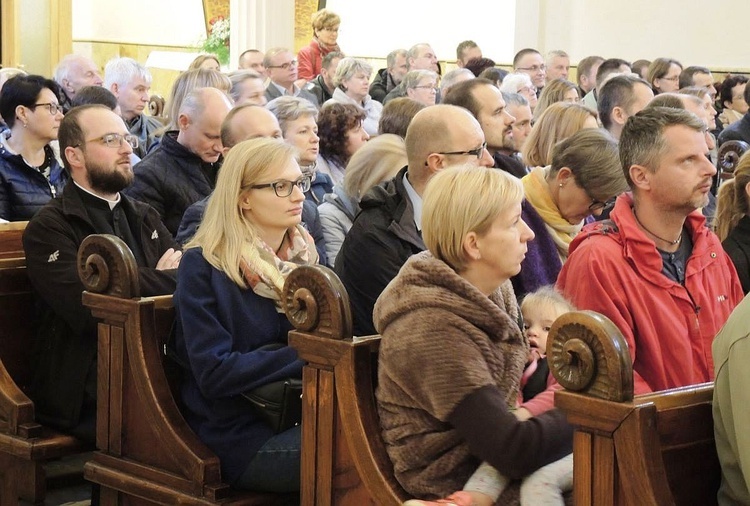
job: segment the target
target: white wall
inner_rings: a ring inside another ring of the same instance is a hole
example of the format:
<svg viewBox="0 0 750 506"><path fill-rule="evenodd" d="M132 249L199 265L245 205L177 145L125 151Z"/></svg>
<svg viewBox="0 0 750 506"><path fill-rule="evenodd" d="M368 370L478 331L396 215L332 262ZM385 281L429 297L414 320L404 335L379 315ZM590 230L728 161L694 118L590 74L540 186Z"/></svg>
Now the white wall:
<svg viewBox="0 0 750 506"><path fill-rule="evenodd" d="M205 25L202 2L198 0L73 0L73 41L97 41L170 46L190 46L197 45L205 35Z"/></svg>
<svg viewBox="0 0 750 506"><path fill-rule="evenodd" d="M457 43L467 39L474 40L482 49L483 55L499 62L511 61L514 53L514 28L516 0L463 0L459 2L443 0L422 1L412 0L379 0L375 3L349 0L327 0L326 6L341 16L342 20L339 36L339 44L344 52L350 55L364 57L384 57L391 51L398 48L409 48L418 42L429 42L440 60L455 60Z"/></svg>

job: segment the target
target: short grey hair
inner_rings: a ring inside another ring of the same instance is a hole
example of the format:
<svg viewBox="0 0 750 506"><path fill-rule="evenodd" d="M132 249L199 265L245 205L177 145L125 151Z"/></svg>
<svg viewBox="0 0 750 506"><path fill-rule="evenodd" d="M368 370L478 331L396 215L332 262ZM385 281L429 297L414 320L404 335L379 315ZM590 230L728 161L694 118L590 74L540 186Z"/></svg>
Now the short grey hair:
<svg viewBox="0 0 750 506"><path fill-rule="evenodd" d="M506 93L518 93L519 90L525 86L533 87L533 84L530 77L524 73L511 73L504 78L499 91Z"/></svg>
<svg viewBox="0 0 750 506"><path fill-rule="evenodd" d="M519 106L521 107L530 105L526 97L518 93L510 93L502 92L503 98L507 106Z"/></svg>
<svg viewBox="0 0 750 506"><path fill-rule="evenodd" d="M386 60L387 69L391 69L396 64L396 60L398 56L402 56L407 59L409 53L404 49L397 49L392 51L387 55Z"/></svg>
<svg viewBox="0 0 750 506"><path fill-rule="evenodd" d="M336 69L336 72L333 78L334 86L338 87L345 81L353 77L356 73L361 72L366 73L368 80L372 74L372 66L365 61L364 60L350 57L347 57L340 60Z"/></svg>
<svg viewBox="0 0 750 506"><path fill-rule="evenodd" d="M107 89L111 88L112 84L116 84L119 86L125 86L136 78L141 78L149 84L153 81L151 74L147 68L131 58L125 57L119 57L108 61L105 67L104 81L104 85Z"/></svg>
<svg viewBox="0 0 750 506"><path fill-rule="evenodd" d="M265 54L263 59L263 63L264 67L268 68L272 66L271 59L277 55L286 52L290 52L289 49L282 47L276 47L268 50Z"/></svg>
<svg viewBox="0 0 750 506"><path fill-rule="evenodd" d="M459 77L463 75L467 76L470 79L474 79L475 75L469 69L465 68L457 68L448 72L441 78L440 89L442 94L449 88L458 82Z"/></svg>
<svg viewBox="0 0 750 506"><path fill-rule="evenodd" d="M61 59L54 71L54 81L61 85L63 84L63 80L69 80L72 67L76 63L84 60L88 60L88 58L84 56L76 54L68 54Z"/></svg>
<svg viewBox="0 0 750 506"><path fill-rule="evenodd" d="M264 82L265 78L253 70L248 69L244 70L240 70L230 73L229 77L231 84L229 94L235 103L239 100L241 93L240 85L247 80L252 79L258 79Z"/></svg>
<svg viewBox="0 0 750 506"><path fill-rule="evenodd" d="M560 57L569 58L569 55L563 50L553 50L549 52L548 52L546 56L545 62L550 62L556 57Z"/></svg>
<svg viewBox="0 0 750 506"><path fill-rule="evenodd" d="M404 77L401 84L404 90L413 89L418 86L420 81L425 78L429 78L433 79L437 82L438 76L435 72L428 70L412 70L407 73Z"/></svg>
<svg viewBox="0 0 750 506"><path fill-rule="evenodd" d="M298 119L305 116L311 116L317 121L318 111L314 105L306 99L290 96L282 96L268 102L266 108L276 116L283 134L286 135L287 123Z"/></svg>

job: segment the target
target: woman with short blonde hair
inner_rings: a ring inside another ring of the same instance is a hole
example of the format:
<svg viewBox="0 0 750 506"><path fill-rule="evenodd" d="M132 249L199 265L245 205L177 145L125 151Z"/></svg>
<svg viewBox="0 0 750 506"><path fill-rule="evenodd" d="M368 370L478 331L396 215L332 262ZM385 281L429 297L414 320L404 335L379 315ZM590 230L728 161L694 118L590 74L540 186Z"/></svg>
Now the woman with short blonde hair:
<svg viewBox="0 0 750 506"><path fill-rule="evenodd" d="M399 170L407 165L407 160L404 140L395 134L384 134L368 142L351 156L345 172L343 183L335 186L332 193L325 196L325 200L318 208L329 264L333 267L340 248L360 208L359 203L362 197L373 187L394 177Z"/></svg>
<svg viewBox="0 0 750 506"><path fill-rule="evenodd" d="M543 167L551 164L552 152L556 143L585 128L598 128L597 114L588 108L580 104L564 102L557 102L548 107L535 123L523 147L522 156L527 166L532 167L538 166Z"/></svg>
<svg viewBox="0 0 750 506"><path fill-rule="evenodd" d="M505 172L478 167L458 166L440 170L427 184L422 206L422 234L428 250L411 256L378 298L373 314L374 325L382 337L379 351L377 400L383 437L400 485L411 495L444 497L463 487L481 459L486 461L499 472L518 479L570 453L572 432L561 412L553 410L536 417L530 425L517 419L510 407L516 407L521 377L530 350L521 330L518 305L509 278L519 272L526 249L534 235L521 217L522 188L519 181ZM470 504L450 498L444 503Z"/></svg>
<svg viewBox="0 0 750 506"><path fill-rule="evenodd" d="M313 14L311 20L313 32L313 38L309 45L302 48L297 54L298 66L298 85L302 86L305 81L310 81L320 74L322 65L323 58L328 54L335 51L342 52L337 42L339 28L341 21L340 17L333 12L327 9L321 9Z"/></svg>
<svg viewBox="0 0 750 506"><path fill-rule="evenodd" d="M276 431L241 398L243 393L279 380L301 377L302 363L294 350L286 344L288 332L292 327L284 314L280 298L285 279L296 266L318 263L314 242L301 223L302 206L311 178L302 174L295 158L295 148L280 140L263 138L240 142L229 151L217 179L216 189L209 199L202 223L193 239L188 242L178 272L178 284L174 297L176 317L175 332L176 352L185 368L181 390L184 417L195 433L219 457L222 475L233 487L282 493L299 491L300 426Z"/></svg>
<svg viewBox="0 0 750 506"><path fill-rule="evenodd" d="M220 72L221 68L221 64L217 56L213 54L207 53L198 56L192 61L187 70L198 70L196 69L211 70Z"/></svg>

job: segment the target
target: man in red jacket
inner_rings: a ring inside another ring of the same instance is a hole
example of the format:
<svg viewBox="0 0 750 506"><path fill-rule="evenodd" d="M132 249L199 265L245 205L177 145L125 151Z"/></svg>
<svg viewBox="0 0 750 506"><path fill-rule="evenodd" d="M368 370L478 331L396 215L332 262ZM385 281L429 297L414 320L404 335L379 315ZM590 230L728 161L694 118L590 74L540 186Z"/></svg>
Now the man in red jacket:
<svg viewBox="0 0 750 506"><path fill-rule="evenodd" d="M609 220L593 224L583 229L570 246L570 255L556 283L567 298L579 308L598 311L612 320L624 334L634 366L636 394L714 380L714 368L711 349L713 339L743 295L734 267L698 209L706 205L715 168L708 159L704 123L688 111L656 107L645 109L628 119L620 138L620 155L624 172L632 191L618 198Z"/></svg>

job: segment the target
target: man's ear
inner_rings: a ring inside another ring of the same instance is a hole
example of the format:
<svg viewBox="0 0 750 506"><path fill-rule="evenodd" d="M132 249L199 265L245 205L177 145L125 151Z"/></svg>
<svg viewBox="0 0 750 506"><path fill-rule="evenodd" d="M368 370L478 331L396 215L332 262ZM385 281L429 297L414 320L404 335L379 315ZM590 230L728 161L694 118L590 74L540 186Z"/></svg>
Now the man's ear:
<svg viewBox="0 0 750 506"><path fill-rule="evenodd" d="M184 114L179 114L177 123L179 131L184 131L190 124L190 119L187 115L183 113Z"/></svg>
<svg viewBox="0 0 750 506"><path fill-rule="evenodd" d="M444 156L437 153L432 153L428 155L426 162L427 170L431 172L433 175L443 168L445 168L445 160Z"/></svg>
<svg viewBox="0 0 750 506"><path fill-rule="evenodd" d="M63 155L64 159L67 160L68 164L71 169L81 167L85 165L83 157L83 152L81 148L71 147L73 146L69 146L65 148Z"/></svg>
<svg viewBox="0 0 750 506"><path fill-rule="evenodd" d="M624 125L628 117L626 113L623 108L617 106L613 108L611 115L612 120L619 125Z"/></svg>
<svg viewBox="0 0 750 506"><path fill-rule="evenodd" d="M646 190L646 191L651 189L651 182L650 180L653 173L652 171L645 167L640 165L635 164L630 167L629 172L630 177L634 187L640 190Z"/></svg>
<svg viewBox="0 0 750 506"><path fill-rule="evenodd" d="M119 85L116 83L112 83L110 86L110 91L114 94L116 98L119 98Z"/></svg>

